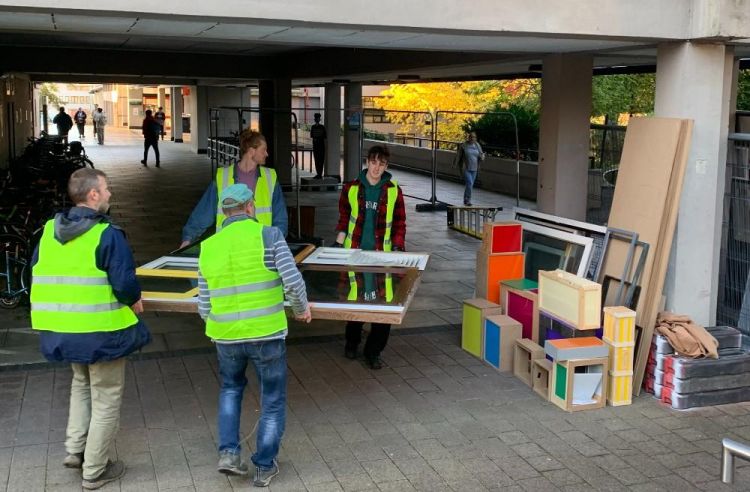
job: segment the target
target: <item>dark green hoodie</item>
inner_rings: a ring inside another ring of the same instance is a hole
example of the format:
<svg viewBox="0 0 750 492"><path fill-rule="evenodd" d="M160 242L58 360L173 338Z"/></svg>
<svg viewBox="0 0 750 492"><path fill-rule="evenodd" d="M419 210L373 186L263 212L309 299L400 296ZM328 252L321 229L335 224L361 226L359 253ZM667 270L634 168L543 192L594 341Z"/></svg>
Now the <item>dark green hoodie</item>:
<svg viewBox="0 0 750 492"><path fill-rule="evenodd" d="M367 170L365 167L361 172L358 178L362 184L364 192L365 204L365 211L360 249L367 250L374 250L376 246L375 235L377 220L378 207L383 185L391 179L392 175L388 172L384 172L379 182L372 186L368 181L366 176Z"/></svg>

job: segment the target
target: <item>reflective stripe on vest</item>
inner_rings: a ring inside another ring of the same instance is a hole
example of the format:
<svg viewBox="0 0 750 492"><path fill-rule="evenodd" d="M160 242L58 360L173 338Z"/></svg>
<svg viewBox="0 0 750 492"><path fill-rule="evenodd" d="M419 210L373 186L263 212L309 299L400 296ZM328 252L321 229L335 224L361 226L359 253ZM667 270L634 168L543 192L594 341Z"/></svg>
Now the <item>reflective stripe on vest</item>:
<svg viewBox="0 0 750 492"><path fill-rule="evenodd" d="M31 309L32 325L33 329L67 333L88 333L120 330L136 324L138 320L131 308L117 301L106 273L96 267L96 250L99 245L102 235L108 224L98 224L82 235L64 244L59 243L54 237L54 220L50 220L45 226L39 246L39 260L33 268L33 279L31 293Z"/></svg>
<svg viewBox="0 0 750 492"><path fill-rule="evenodd" d="M358 296L358 288L356 280L355 272L348 272L349 282L349 290L347 300L352 301L356 301ZM390 303L393 299L393 285L392 274L386 272L385 277L385 301Z"/></svg>
<svg viewBox="0 0 750 492"><path fill-rule="evenodd" d="M391 233L392 229L393 214L398 193L398 185L396 181L391 179L392 186L387 188L386 226L383 241L383 251L392 251ZM348 193L348 197L350 208L350 216L347 235L344 241L344 248L352 248L352 239L359 214L359 204L358 197L360 186L356 184L351 186Z"/></svg>
<svg viewBox="0 0 750 492"><path fill-rule="evenodd" d="M208 286L211 307L206 324L206 336L216 340L235 340L265 337L286 329L287 323L284 308L283 286L279 274L266 268L264 261L264 248L262 235L263 225L251 219L233 222L203 242L199 259L199 269Z"/></svg>
<svg viewBox="0 0 750 492"><path fill-rule="evenodd" d="M274 170L263 166L259 166L259 174L254 191L255 213L255 218L263 225L272 225L272 201L273 193L277 180L277 176ZM225 218L218 198L223 190L235 183L234 177L235 165L228 165L230 166L217 168L216 180L217 192L216 231L220 231Z"/></svg>

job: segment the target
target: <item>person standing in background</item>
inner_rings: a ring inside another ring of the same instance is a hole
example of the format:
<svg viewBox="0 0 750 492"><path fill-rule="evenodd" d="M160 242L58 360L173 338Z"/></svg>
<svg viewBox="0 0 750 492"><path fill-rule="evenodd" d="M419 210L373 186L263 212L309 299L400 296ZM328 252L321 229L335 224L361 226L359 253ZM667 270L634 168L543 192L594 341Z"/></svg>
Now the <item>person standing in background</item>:
<svg viewBox="0 0 750 492"><path fill-rule="evenodd" d="M326 140L327 138L326 129L324 125L320 123L321 117L321 113L315 113L314 118L315 124L311 125L310 134L312 140L314 161L315 161L316 174L315 178L318 179L322 177L324 169L326 153Z"/></svg>
<svg viewBox="0 0 750 492"><path fill-rule="evenodd" d="M85 126L87 118L87 114L82 107L79 107L78 111L75 113L74 118L79 134L79 139L81 140L85 138Z"/></svg>
<svg viewBox="0 0 750 492"><path fill-rule="evenodd" d="M59 113L53 118L53 124L55 124L57 128L58 135L61 139L63 143L67 145L68 141L68 136L69 132L73 125L73 121L71 117L66 113L64 107L59 107Z"/></svg>
<svg viewBox="0 0 750 492"><path fill-rule="evenodd" d="M163 107L160 106L154 116L155 121L160 125L160 131L161 139L163 142L165 133L164 126L165 128L166 115L164 111L163 112Z"/></svg>
<svg viewBox="0 0 750 492"><path fill-rule="evenodd" d="M459 171L463 173L465 184L465 188L463 201L465 206L472 206L471 200L473 187L480 167L479 163L485 159L485 154L477 140L477 133L473 131L467 135L467 140L459 145L454 162L454 166L459 168Z"/></svg>
<svg viewBox="0 0 750 492"><path fill-rule="evenodd" d="M159 134L161 131L161 127L154 118L151 110L147 110L145 119L143 120L142 127L142 132L144 139L144 155L141 163L144 167L148 167L147 163L147 159L149 147L153 147L156 161L155 167L160 168L160 157L158 145L159 138Z"/></svg>
<svg viewBox="0 0 750 492"><path fill-rule="evenodd" d="M98 107L95 112L93 116L93 121L98 143L99 145L103 145L105 128L107 123L107 119L101 107Z"/></svg>

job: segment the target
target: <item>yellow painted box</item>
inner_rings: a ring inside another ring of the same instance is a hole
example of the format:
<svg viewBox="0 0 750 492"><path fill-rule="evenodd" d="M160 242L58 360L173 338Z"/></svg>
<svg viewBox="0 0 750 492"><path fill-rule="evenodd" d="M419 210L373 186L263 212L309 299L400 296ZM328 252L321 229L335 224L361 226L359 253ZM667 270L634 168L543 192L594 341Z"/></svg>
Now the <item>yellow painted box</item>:
<svg viewBox="0 0 750 492"><path fill-rule="evenodd" d="M617 406L630 405L632 402L632 387L633 371L625 371L619 372L609 371L609 381L607 399L607 403L612 406Z"/></svg>
<svg viewBox="0 0 750 492"><path fill-rule="evenodd" d="M609 350L610 366L612 371L619 372L624 372L633 371L634 357L634 342L622 343L616 343L604 337L602 341L608 346Z"/></svg>
<svg viewBox="0 0 750 492"><path fill-rule="evenodd" d="M539 289L538 296L539 308L548 312L578 329L597 329L601 327L601 285L597 283L559 269L552 271L539 271Z"/></svg>
<svg viewBox="0 0 750 492"><path fill-rule="evenodd" d="M636 315L635 311L623 306L613 306L611 307L604 307L603 312L603 337L617 343L630 343L635 341L635 321Z"/></svg>
<svg viewBox="0 0 750 492"><path fill-rule="evenodd" d="M463 306L462 332L461 343L462 348L473 355L481 359L483 357L484 335L484 320L487 316L502 314L502 309L499 305L481 298L468 299L464 301Z"/></svg>

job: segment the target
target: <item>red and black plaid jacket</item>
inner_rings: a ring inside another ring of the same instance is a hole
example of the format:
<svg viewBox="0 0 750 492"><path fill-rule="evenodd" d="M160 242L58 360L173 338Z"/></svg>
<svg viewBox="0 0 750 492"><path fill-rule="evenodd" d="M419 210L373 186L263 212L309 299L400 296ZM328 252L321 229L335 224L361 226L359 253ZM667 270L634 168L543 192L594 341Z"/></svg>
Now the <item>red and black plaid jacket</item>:
<svg viewBox="0 0 750 492"><path fill-rule="evenodd" d="M378 205L375 237L376 250L383 250L383 244L386 226L387 191L390 187L397 186L398 192L394 208L391 230L391 243L394 250L405 250L406 216L402 190L390 180L382 186ZM336 232L348 232L351 210L348 197L350 188L354 185L358 185L358 214L352 238L352 248L359 248L365 217L365 194L364 187L358 178L350 182L344 184L339 201L339 220L336 228Z"/></svg>

